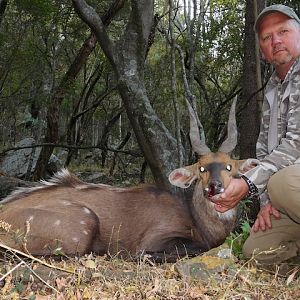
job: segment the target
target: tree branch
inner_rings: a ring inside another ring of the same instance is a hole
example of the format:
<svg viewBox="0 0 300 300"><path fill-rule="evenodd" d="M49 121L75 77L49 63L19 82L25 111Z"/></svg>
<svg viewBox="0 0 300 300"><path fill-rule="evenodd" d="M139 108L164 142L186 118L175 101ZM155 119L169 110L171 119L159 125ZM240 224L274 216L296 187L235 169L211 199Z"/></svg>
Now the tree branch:
<svg viewBox="0 0 300 300"><path fill-rule="evenodd" d="M74 8L79 17L90 27L96 36L98 41L99 42L104 53L111 63L114 69L116 65L113 48L112 42L107 34L103 23L100 17L93 7L89 6L84 0L72 0Z"/></svg>
<svg viewBox="0 0 300 300"><path fill-rule="evenodd" d="M29 145L31 146L14 147L8 148L4 150L0 153L0 157L3 157L7 152L12 151L16 151L24 149L42 147L64 148L69 149L98 149L105 150L113 152L121 153L126 155L130 155L136 157L143 157L142 153L139 151L129 151L111 148L100 145L94 146L86 146L68 145L64 144L46 143L40 143L42 144Z"/></svg>

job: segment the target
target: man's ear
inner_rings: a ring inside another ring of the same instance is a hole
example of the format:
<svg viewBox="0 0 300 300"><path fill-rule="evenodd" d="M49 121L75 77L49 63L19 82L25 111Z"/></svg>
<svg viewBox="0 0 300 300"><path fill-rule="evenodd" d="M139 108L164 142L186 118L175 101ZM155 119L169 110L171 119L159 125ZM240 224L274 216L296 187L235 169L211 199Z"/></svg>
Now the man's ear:
<svg viewBox="0 0 300 300"><path fill-rule="evenodd" d="M187 188L197 179L198 179L197 173L193 170L195 170L194 165L192 166L184 167L176 169L170 173L169 177L169 181L172 185L183 188Z"/></svg>

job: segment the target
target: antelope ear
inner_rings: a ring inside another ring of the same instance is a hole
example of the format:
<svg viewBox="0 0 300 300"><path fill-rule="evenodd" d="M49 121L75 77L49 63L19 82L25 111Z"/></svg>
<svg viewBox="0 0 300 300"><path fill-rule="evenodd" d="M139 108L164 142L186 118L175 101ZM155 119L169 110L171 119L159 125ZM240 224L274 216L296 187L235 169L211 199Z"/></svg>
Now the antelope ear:
<svg viewBox="0 0 300 300"><path fill-rule="evenodd" d="M242 173L244 173L257 166L260 164L260 161L256 159L245 159L247 160L242 160L238 161L239 163L239 171Z"/></svg>
<svg viewBox="0 0 300 300"><path fill-rule="evenodd" d="M183 188L187 188L191 185L193 181L197 179L199 177L189 168L183 168L185 167L176 169L170 173L169 178L170 183L175 186L177 186Z"/></svg>

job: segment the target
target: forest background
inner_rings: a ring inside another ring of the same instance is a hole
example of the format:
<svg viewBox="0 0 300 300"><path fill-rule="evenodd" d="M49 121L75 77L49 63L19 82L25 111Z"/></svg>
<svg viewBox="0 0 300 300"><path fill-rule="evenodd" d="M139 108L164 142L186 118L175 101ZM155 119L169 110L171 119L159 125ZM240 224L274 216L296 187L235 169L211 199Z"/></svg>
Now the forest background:
<svg viewBox="0 0 300 300"><path fill-rule="evenodd" d="M300 13L300 1L224 0L140 1L113 0L109 1L87 1L102 21L98 27L80 13L80 6L83 1L27 0L4 1L0 0L0 153L3 155L24 137L32 137L37 145L44 145L31 179L36 180L45 177L47 163L52 152L62 158L64 165L72 169L101 170L117 180L128 180L134 183L152 181L168 187L167 176L172 169L192 162L195 158L190 148L189 137L189 119L186 100L190 102L198 112L204 131L202 135L212 150L217 150L226 135L226 120L233 97L238 96L237 114L239 135L235 156L243 158L255 157L255 144L258 135L263 88L272 71L271 67L261 60L253 28L255 17L266 5L280 3L289 5Z"/></svg>

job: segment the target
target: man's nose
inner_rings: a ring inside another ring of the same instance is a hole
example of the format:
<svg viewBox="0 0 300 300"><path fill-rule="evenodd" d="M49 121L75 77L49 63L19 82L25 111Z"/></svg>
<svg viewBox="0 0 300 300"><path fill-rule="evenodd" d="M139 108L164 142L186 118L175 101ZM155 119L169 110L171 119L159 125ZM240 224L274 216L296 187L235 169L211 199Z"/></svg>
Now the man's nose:
<svg viewBox="0 0 300 300"><path fill-rule="evenodd" d="M282 41L281 37L277 34L273 34L272 37L272 45L276 45L280 43L282 43Z"/></svg>

